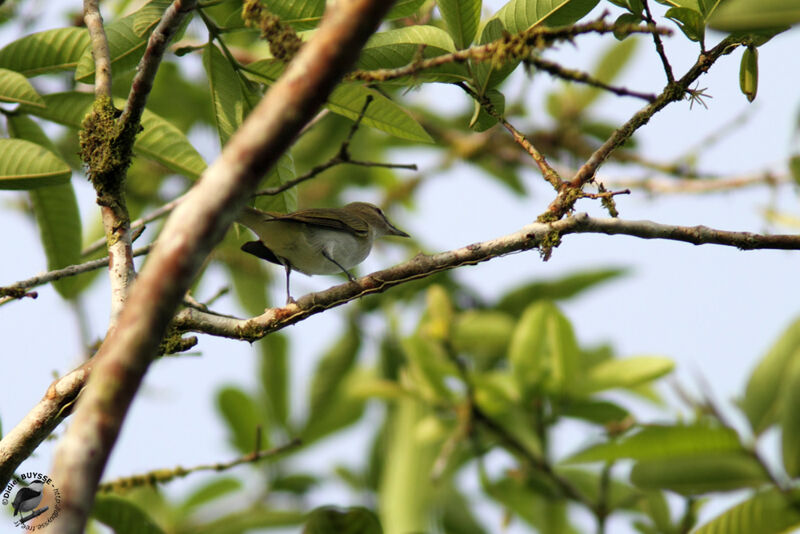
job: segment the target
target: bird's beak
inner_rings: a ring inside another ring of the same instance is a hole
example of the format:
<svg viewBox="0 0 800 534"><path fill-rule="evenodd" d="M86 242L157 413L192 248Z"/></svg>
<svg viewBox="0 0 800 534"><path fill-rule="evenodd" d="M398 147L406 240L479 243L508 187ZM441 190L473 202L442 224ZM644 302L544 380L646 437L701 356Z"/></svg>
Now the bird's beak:
<svg viewBox="0 0 800 534"><path fill-rule="evenodd" d="M408 238L411 236L410 235L403 231L399 229L392 224L387 221L387 226L389 230L386 235L392 235L404 237Z"/></svg>

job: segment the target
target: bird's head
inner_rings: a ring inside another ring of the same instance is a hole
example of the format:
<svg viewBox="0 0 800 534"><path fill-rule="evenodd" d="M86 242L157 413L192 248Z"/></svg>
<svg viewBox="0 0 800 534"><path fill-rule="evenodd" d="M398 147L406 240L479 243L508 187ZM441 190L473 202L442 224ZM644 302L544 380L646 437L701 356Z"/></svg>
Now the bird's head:
<svg viewBox="0 0 800 534"><path fill-rule="evenodd" d="M359 218L366 222L370 227L376 238L385 235L391 235L405 237L410 237L407 233L399 229L390 222L380 208L372 204L364 202L353 202L343 207L342 209Z"/></svg>

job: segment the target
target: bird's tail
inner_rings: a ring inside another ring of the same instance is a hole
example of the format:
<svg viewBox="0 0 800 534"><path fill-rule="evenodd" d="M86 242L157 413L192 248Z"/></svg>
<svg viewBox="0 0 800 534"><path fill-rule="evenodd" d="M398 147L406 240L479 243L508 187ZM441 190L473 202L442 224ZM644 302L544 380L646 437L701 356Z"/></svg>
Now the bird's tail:
<svg viewBox="0 0 800 534"><path fill-rule="evenodd" d="M247 206L246 206L237 218L237 222L254 230L258 228L262 222L273 218L272 214Z"/></svg>

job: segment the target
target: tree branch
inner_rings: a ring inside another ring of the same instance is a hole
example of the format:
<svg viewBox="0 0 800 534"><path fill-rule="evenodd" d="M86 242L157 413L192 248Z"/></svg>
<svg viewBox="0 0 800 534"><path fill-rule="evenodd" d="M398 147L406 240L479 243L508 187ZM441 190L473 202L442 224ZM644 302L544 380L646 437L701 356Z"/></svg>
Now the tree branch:
<svg viewBox="0 0 800 534"><path fill-rule="evenodd" d="M293 439L285 444L270 449L255 451L230 461L211 464L203 464L187 468L179 466L172 469L161 469L143 474L120 478L98 485L98 492L120 492L138 487L166 483L178 478L183 478L192 473L203 471L210 471L221 472L245 463L254 463L266 458L272 458L302 445L301 439Z"/></svg>
<svg viewBox="0 0 800 534"><path fill-rule="evenodd" d="M487 113L500 123L512 136L515 142L530 155L539 168L545 180L557 191L562 187L563 181L558 174L548 162L541 152L518 130L509 122L505 118L502 114L497 111L487 96L479 94L463 83L456 84L480 104Z"/></svg>
<svg viewBox="0 0 800 534"><path fill-rule="evenodd" d="M614 218L597 220L583 213L551 223L533 223L511 234L457 249L428 256L421 254L406 262L362 277L354 281L338 285L323 291L302 296L296 303L280 308L267 309L264 314L254 318L244 319L215 315L188 308L178 313L173 324L179 330L196 332L253 342L269 334L321 312L366 295L382 292L392 287L440 272L468 265L473 265L512 253L538 248L542 249L555 247L562 235L584 233L599 233L611 235L626 235L649 239L662 239L696 244L715 244L735 247L744 250L767 249L800 250L800 235L768 235L712 229L704 226L679 226L662 224L650 221L628 221Z"/></svg>
<svg viewBox="0 0 800 534"><path fill-rule="evenodd" d="M104 267L108 266L111 257L107 256L106 257L52 271L26 279L4 287L0 287L0 306L20 296L12 296L14 293L23 292L30 288L36 287L57 280L71 276L77 275ZM153 245L144 246L132 252L132 257L140 256L149 253Z"/></svg>
<svg viewBox="0 0 800 534"><path fill-rule="evenodd" d="M402 67L391 69L361 70L350 73L346 79L373 82L382 82L414 75L423 71L451 63L462 63L468 61L480 61L501 60L506 61L527 59L532 45L538 47L561 40L570 40L579 35L590 33L609 33L616 32L623 35L638 33L652 33L671 35L672 30L650 26L642 26L633 24L617 25L604 22L605 12L597 21L558 28L552 28L538 25L513 35L509 34L487 44L474 46L452 53L414 61ZM510 50L523 52L519 57L497 57L504 54L508 54Z"/></svg>
<svg viewBox="0 0 800 534"><path fill-rule="evenodd" d="M89 32L92 49L92 54L95 64L95 94L96 98L104 97L110 99L112 94L111 65L110 54L107 37L104 29L102 16L99 11L99 0L84 0L84 22Z"/></svg>
<svg viewBox="0 0 800 534"><path fill-rule="evenodd" d="M182 297L210 251L220 240L254 190L264 171L272 167L307 121L311 120L341 77L353 64L361 48L391 6L391 2L380 0L340 0L330 5L318 29L226 145L220 157L205 171L184 202L180 203L169 217L149 260L133 287L117 327L111 331L95 357L96 367L78 404L75 417L58 448L52 474L62 492L62 515L55 527L58 533L82 533L93 503L96 487L130 404Z"/></svg>
<svg viewBox="0 0 800 534"><path fill-rule="evenodd" d="M728 54L743 42L742 36L731 36L726 38L712 49L700 55L695 63L681 79L667 86L655 100L636 113L624 124L615 131L589 158L576 173L572 180L564 184L556 197L551 203L546 212L539 216L539 220L543 222L558 220L573 209L575 202L579 196L576 192L593 179L597 170L608 158L614 150L628 140L636 130L647 123L653 115L671 103L682 100L686 94L690 85L705 72L723 55Z"/></svg>

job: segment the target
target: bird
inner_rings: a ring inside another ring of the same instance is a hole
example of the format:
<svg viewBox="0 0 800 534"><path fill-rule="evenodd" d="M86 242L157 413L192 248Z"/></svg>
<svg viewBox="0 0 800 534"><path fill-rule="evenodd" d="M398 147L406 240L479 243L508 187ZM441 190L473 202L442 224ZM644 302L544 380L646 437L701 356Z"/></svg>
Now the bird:
<svg viewBox="0 0 800 534"><path fill-rule="evenodd" d="M13 509L13 515L16 516L19 512L21 517L26 512L34 510L38 506L42 499L42 492L44 484L41 480L37 479L30 483L27 487L21 487L16 494L12 505Z"/></svg>
<svg viewBox="0 0 800 534"><path fill-rule="evenodd" d="M308 275L345 273L350 281L356 280L349 270L362 262L369 255L375 238L389 235L393 236L410 237L407 233L394 226L379 207L365 202L353 202L341 208L325 208L305 209L286 214L263 211L247 206L236 221L251 229L260 239L244 243L241 250L273 263L284 266L286 274L287 304L295 302L290 291L290 275L293 269Z"/></svg>

